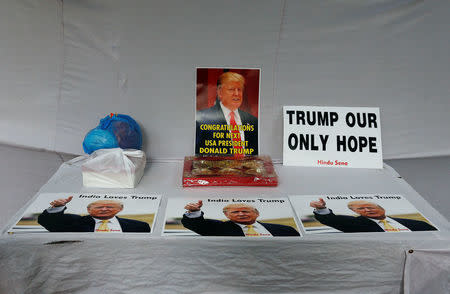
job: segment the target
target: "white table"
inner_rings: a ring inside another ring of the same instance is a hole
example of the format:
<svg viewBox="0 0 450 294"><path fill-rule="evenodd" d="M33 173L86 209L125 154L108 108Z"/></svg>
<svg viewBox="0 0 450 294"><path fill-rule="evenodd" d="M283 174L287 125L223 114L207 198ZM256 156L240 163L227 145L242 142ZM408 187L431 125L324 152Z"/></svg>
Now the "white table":
<svg viewBox="0 0 450 294"><path fill-rule="evenodd" d="M299 238L292 237L252 240L231 237L225 238L160 237L164 214L159 213L152 235L132 234L117 236L100 236L88 233L80 234L75 233L12 235L4 235L0 240L0 293L52 293L60 291L66 293L401 293L406 252L411 249L450 249L450 223L433 208L388 166L381 170L308 168L276 166L280 184L276 187L239 187L181 188L182 162L149 163L141 183L134 189L126 189L126 193L155 193L163 195L161 209L165 208L169 197L225 195L244 196L268 196L273 197L308 194L391 193L402 194L442 231L436 232L415 232L399 234L387 234L373 233L310 235ZM119 189L88 189L82 187L80 167L65 163L39 192L94 192L125 193Z"/></svg>

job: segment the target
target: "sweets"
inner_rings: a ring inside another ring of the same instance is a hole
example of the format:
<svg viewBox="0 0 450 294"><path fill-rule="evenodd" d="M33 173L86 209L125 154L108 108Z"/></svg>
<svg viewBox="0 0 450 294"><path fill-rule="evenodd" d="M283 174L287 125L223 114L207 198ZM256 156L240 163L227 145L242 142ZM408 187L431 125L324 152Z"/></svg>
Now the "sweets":
<svg viewBox="0 0 450 294"><path fill-rule="evenodd" d="M276 186L278 183L277 176L274 170L270 157L266 156L249 156L242 158L236 159L228 157L204 157L200 156L196 157L185 157L185 164L183 174L183 186L237 186L241 185L248 186Z"/></svg>

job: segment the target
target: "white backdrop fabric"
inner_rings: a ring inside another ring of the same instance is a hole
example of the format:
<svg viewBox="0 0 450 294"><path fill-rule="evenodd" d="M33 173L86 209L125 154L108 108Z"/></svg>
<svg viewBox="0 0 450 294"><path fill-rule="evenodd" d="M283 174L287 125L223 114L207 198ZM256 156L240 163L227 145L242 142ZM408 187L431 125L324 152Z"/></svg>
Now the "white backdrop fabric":
<svg viewBox="0 0 450 294"><path fill-rule="evenodd" d="M56 137L56 119L60 94L59 92L62 75L63 42L62 11L62 4L55 0L44 0L40 1L28 0L20 0L16 1L0 0L0 142L9 144L54 150Z"/></svg>
<svg viewBox="0 0 450 294"><path fill-rule="evenodd" d="M195 67L260 67L262 71L260 118L261 128L260 151L278 161L282 156L282 105L364 106L381 108L382 138L385 159L450 155L450 99L448 83L450 75L450 58L449 1L378 0L368 1L293 1L214 1L200 0L190 1L172 0L166 1L130 0L44 1L0 1L0 60L2 65L0 84L1 111L0 120L0 142L81 155L83 137L88 130L96 126L100 118L111 112L130 114L140 123L145 134L144 147L149 158L158 160L179 159L194 152L194 123Z"/></svg>

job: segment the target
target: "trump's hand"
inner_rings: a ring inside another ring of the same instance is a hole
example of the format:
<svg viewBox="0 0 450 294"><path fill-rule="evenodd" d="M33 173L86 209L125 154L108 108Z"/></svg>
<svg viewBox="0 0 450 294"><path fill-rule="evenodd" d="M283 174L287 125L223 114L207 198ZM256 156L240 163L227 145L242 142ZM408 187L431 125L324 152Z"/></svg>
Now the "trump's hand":
<svg viewBox="0 0 450 294"><path fill-rule="evenodd" d="M64 206L69 202L72 200L73 196L69 196L69 197L65 199L63 198L55 200L49 203L53 207L59 207Z"/></svg>
<svg viewBox="0 0 450 294"><path fill-rule="evenodd" d="M310 202L310 206L316 209L322 209L326 208L326 202L322 199L324 198L319 198L319 200L317 201L312 201Z"/></svg>
<svg viewBox="0 0 450 294"><path fill-rule="evenodd" d="M202 200L198 200L198 202L196 203L188 203L184 208L190 212L199 211L201 209L202 205L203 205Z"/></svg>

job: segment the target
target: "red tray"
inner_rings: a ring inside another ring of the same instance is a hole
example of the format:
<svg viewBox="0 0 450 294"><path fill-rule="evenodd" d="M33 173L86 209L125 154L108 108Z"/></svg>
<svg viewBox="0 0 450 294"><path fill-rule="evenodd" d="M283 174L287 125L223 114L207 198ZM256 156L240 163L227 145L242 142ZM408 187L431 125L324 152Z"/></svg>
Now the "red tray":
<svg viewBox="0 0 450 294"><path fill-rule="evenodd" d="M184 159L183 180L183 187L208 186L278 186L278 178L276 174L270 156L247 156L241 159L232 159L229 157L222 157L216 156L212 157L198 156L189 156Z"/></svg>

